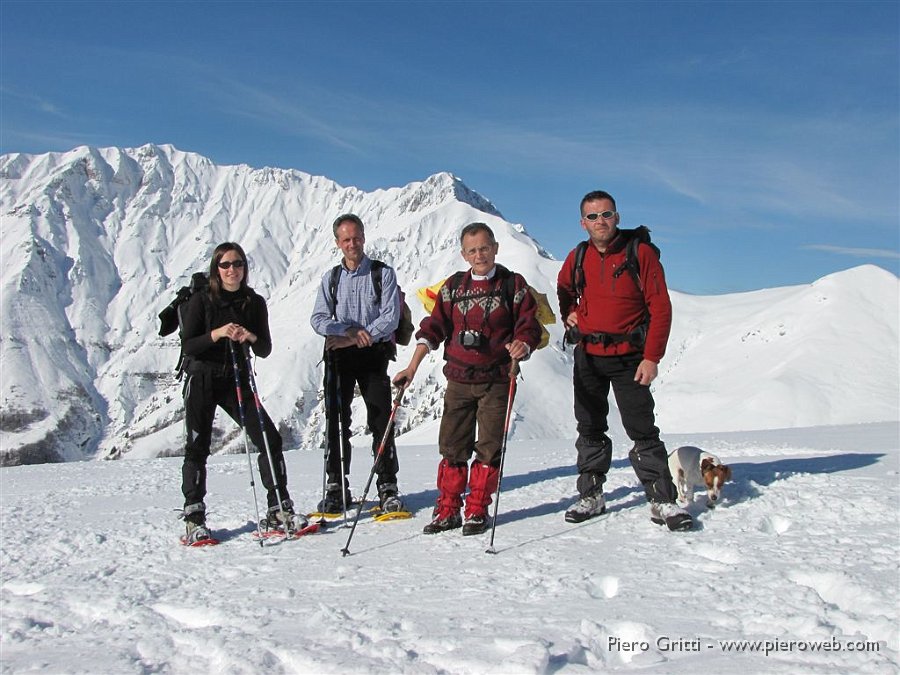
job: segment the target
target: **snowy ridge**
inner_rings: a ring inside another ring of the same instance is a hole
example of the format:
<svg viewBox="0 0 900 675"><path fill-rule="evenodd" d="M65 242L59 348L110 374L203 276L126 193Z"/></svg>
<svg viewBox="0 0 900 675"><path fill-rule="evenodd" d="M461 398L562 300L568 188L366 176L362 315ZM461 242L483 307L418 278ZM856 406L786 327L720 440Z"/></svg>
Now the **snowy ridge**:
<svg viewBox="0 0 900 675"><path fill-rule="evenodd" d="M506 223L497 208L454 176L443 172L407 186L368 193L295 170L216 165L204 157L164 145L135 148L77 148L67 153L0 156L0 215L2 219L1 335L3 464L15 464L111 456L150 457L180 453L181 399L172 370L178 354L177 338L157 338L157 314L196 270L205 270L214 245L227 239L240 242L250 258L250 284L268 300L275 348L272 357L256 362L264 403L285 436L286 448L318 449L322 438L320 341L307 323L320 277L338 259L329 225L338 213L353 211L367 223L367 252L394 266L408 295L464 267L458 252L458 229L475 219L490 223L501 244L499 261L521 273L555 305L555 280L560 265L517 224ZM660 427L669 432L756 429L896 420L898 416L898 279L889 273L869 265L827 277L811 285L716 297L693 297L673 292L675 324L656 389ZM570 353L562 352L560 324L551 327L552 344L524 366L513 439L559 438L572 435ZM411 442L434 442L443 386L440 357L433 355L423 364L400 428ZM239 451L236 431L229 420L217 420L217 447ZM359 400L353 417L356 433L366 433ZM871 389L856 388L857 375L864 372ZM408 360L409 350L400 350L397 368ZM412 301L415 320L424 310ZM572 229L573 247L582 232Z"/></svg>

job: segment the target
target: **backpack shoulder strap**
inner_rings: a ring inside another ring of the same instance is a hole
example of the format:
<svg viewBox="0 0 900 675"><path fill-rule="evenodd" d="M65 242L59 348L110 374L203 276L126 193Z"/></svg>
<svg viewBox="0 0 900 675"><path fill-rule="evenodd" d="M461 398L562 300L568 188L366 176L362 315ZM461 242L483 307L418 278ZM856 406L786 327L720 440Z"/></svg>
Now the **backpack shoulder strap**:
<svg viewBox="0 0 900 675"><path fill-rule="evenodd" d="M206 333L208 334L212 331L213 313L213 304L209 295L208 289L201 288L193 293L191 297L198 296L203 309ZM179 357L176 366L177 379L181 380L184 374L189 360L193 358L185 356L182 343L179 350ZM190 298L177 306L177 314L179 338L183 338L185 315Z"/></svg>
<svg viewBox="0 0 900 675"><path fill-rule="evenodd" d="M583 241L576 245L574 263L572 271L572 286L575 291L576 297L580 298L583 292L585 285L585 280L583 268L583 263L586 252L589 245L589 241Z"/></svg>
<svg viewBox="0 0 900 675"><path fill-rule="evenodd" d="M379 260L372 260L371 263L372 281L376 302L380 305L382 293L382 271L386 264Z"/></svg>
<svg viewBox="0 0 900 675"><path fill-rule="evenodd" d="M515 288L515 274L503 265L497 264L497 273L500 277L501 282L499 288L501 297L511 314L514 306Z"/></svg>
<svg viewBox="0 0 900 675"><path fill-rule="evenodd" d="M206 328L208 333L212 330L211 326L213 317L213 305L207 289L202 289L195 292L191 297L198 296L203 309ZM190 298L187 301L183 302L178 306L177 310L179 337L181 337L183 333L185 316Z"/></svg>
<svg viewBox="0 0 900 675"><path fill-rule="evenodd" d="M651 241L649 228L643 225L631 230L622 230L622 233L627 236L627 242L625 248L626 256L624 265L617 270L614 274L615 278L619 276L627 269L633 277L638 288L643 288L640 278L640 264L638 254L638 248L641 243L648 245L658 258L660 255L660 249Z"/></svg>
<svg viewBox="0 0 900 675"><path fill-rule="evenodd" d="M626 265L628 265L633 274L637 274L639 271L638 248L640 243L639 237L633 236L626 246Z"/></svg>
<svg viewBox="0 0 900 675"><path fill-rule="evenodd" d="M332 318L336 318L337 298L336 292L341 272L341 265L339 264L333 267L330 274L329 285L329 293L333 309L332 312Z"/></svg>
<svg viewBox="0 0 900 675"><path fill-rule="evenodd" d="M465 278L466 272L464 271L458 271L449 277L446 283L450 292L451 302L453 301L453 297Z"/></svg>
<svg viewBox="0 0 900 675"><path fill-rule="evenodd" d="M201 304L203 305L206 322L206 328L207 332L211 332L212 328L213 317L214 309L212 300L207 290L200 290L199 293Z"/></svg>

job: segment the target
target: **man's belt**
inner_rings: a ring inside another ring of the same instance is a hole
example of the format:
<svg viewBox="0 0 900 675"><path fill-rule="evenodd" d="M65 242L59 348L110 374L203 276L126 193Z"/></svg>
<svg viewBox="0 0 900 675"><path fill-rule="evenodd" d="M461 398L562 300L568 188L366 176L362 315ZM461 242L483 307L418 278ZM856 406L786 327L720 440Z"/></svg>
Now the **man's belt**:
<svg viewBox="0 0 900 675"><path fill-rule="evenodd" d="M630 343L636 347L643 347L646 339L647 331L647 324L642 324L632 331L627 333L617 333L597 332L586 334L582 334L576 326L569 327L566 332L566 341L571 344L577 344L582 341L592 344L600 344L605 347L626 342Z"/></svg>

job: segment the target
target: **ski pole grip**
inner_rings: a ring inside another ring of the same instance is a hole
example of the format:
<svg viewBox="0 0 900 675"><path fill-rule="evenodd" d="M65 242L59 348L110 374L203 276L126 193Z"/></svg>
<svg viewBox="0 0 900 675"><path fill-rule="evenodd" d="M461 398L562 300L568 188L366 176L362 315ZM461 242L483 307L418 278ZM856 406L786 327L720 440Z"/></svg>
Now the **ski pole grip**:
<svg viewBox="0 0 900 675"><path fill-rule="evenodd" d="M519 363L518 359L512 358L509 370L509 375L510 379L515 379L518 374L519 368Z"/></svg>
<svg viewBox="0 0 900 675"><path fill-rule="evenodd" d="M393 401L394 404L398 406L401 404L403 396L407 387L410 382L406 381L406 380L397 385L397 393Z"/></svg>

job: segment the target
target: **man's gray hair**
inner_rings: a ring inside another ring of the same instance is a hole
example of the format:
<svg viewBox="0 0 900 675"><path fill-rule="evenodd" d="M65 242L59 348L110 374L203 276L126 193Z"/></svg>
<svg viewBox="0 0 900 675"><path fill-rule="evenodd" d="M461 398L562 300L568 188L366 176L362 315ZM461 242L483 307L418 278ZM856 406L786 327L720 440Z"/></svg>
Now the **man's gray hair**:
<svg viewBox="0 0 900 675"><path fill-rule="evenodd" d="M357 226L362 234L366 232L362 220L356 215L348 212L347 214L343 214L337 217L333 223L332 227L335 238L337 238L337 231L340 225L346 222L352 222Z"/></svg>
<svg viewBox="0 0 900 675"><path fill-rule="evenodd" d="M462 244L465 236L478 234L480 232L485 232L489 237L492 243L496 243L496 239L492 230L486 223L480 222L475 222L465 226L462 230L460 237L460 243Z"/></svg>

